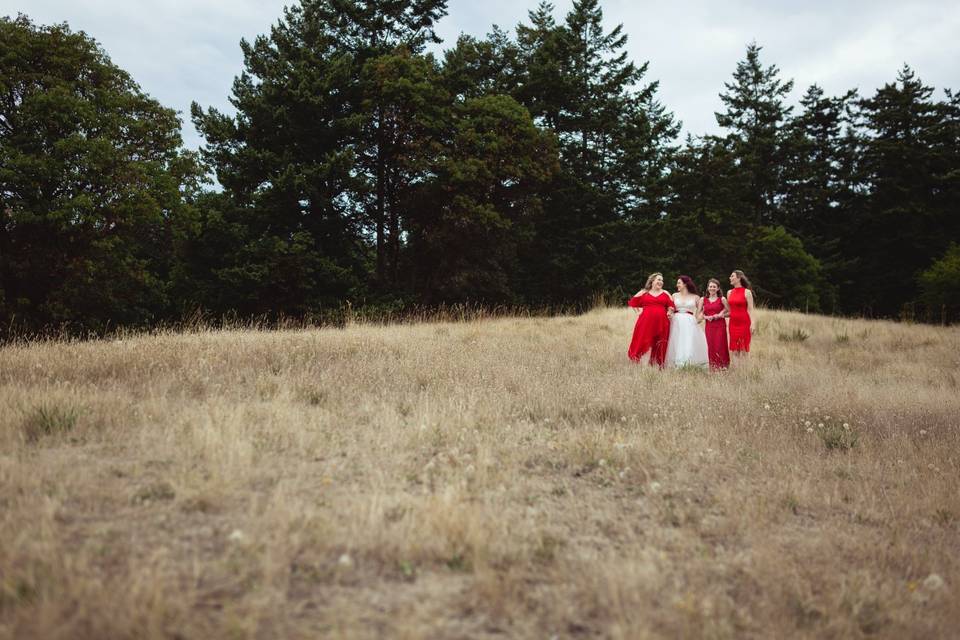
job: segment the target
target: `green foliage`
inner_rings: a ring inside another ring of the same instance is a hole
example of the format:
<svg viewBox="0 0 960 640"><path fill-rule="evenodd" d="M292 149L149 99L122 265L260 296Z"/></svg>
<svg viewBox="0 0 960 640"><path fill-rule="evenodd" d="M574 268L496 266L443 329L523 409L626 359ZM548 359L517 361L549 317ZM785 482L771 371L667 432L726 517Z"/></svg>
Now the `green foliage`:
<svg viewBox="0 0 960 640"><path fill-rule="evenodd" d="M557 138L561 167L543 193L543 214L525 254L523 295L526 299L571 302L586 302L598 292L634 290L630 280L637 271L637 246L630 247L629 240L647 232L648 223L659 219L668 199L666 182L671 146L680 127L656 99L657 83L646 81L647 64L637 65L627 59L625 48L627 37L620 24L608 32L603 29L603 14L597 0L575 0L562 23L553 21L551 5L543 3L529 15L530 24L518 26L518 67L525 79L517 88L514 96L527 107L537 123ZM611 260L610 256L632 252L632 258Z"/></svg>
<svg viewBox="0 0 960 640"><path fill-rule="evenodd" d="M38 406L32 409L25 417L21 425L21 433L26 443L34 443L45 437L65 434L73 430L80 415L80 411L76 406L52 403Z"/></svg>
<svg viewBox="0 0 960 640"><path fill-rule="evenodd" d="M184 194L197 190L199 170L194 158L180 149L179 121L175 113L145 95L125 72L113 65L102 49L83 33L73 33L66 25L38 26L22 15L15 19L0 18L0 261L0 324L16 323L30 327L62 323L85 329L98 329L110 324L139 324L157 321L167 312L169 301L165 278L171 266L170 224L185 212Z"/></svg>
<svg viewBox="0 0 960 640"><path fill-rule="evenodd" d="M819 261L805 251L800 240L790 234L782 227L760 227L748 245L749 262L755 278L755 287L757 295L773 306L811 311L819 311L820 305L821 267Z"/></svg>
<svg viewBox="0 0 960 640"><path fill-rule="evenodd" d="M854 448L859 440L858 434L848 426L841 425L838 421L829 421L823 426L818 426L817 432L826 449L832 451L846 451Z"/></svg>
<svg viewBox="0 0 960 640"><path fill-rule="evenodd" d="M747 47L746 58L738 64L732 81L724 84L726 91L719 96L726 107L725 112L716 114L717 123L730 131L725 142L736 159L739 173L738 208L748 215L755 225L779 223L778 199L788 141L783 125L793 109L784 105L793 86L793 80L784 82L779 79L779 69L774 65L764 68L759 58L762 48L753 42Z"/></svg>
<svg viewBox="0 0 960 640"><path fill-rule="evenodd" d="M532 223L541 213L540 193L556 168L553 140L534 126L528 112L512 98L506 96L466 99L452 108L450 126L440 142L442 148L429 172L436 178L425 182L417 191L411 213L410 243L416 288L427 302L475 300L490 302L511 302L515 285L512 279L516 269L522 244L530 234Z"/></svg>
<svg viewBox="0 0 960 640"><path fill-rule="evenodd" d="M791 342L802 343L809 339L810 334L797 327L794 331L787 333L782 332L778 334L778 339L782 342Z"/></svg>
<svg viewBox="0 0 960 640"><path fill-rule="evenodd" d="M167 501L172 500L177 496L174 488L168 481L161 481L140 488L134 494L131 499L132 504L148 504L152 502Z"/></svg>
<svg viewBox="0 0 960 640"><path fill-rule="evenodd" d="M836 310L839 304L838 293L850 283L857 257L849 255L845 240L856 234L856 222L853 212L858 203L854 173L855 139L850 136L853 124L849 108L856 95L853 91L839 97L827 97L819 86L812 85L800 101L803 111L787 124L788 148L784 169L784 196L781 216L782 224L802 240L805 249L822 263L825 283L820 287L821 308L829 311Z"/></svg>
<svg viewBox="0 0 960 640"><path fill-rule="evenodd" d="M920 278L923 300L934 313L935 316L943 306L955 313L960 307L960 245L952 243L942 257L934 262L930 267L921 273Z"/></svg>
<svg viewBox="0 0 960 640"><path fill-rule="evenodd" d="M950 242L960 238L960 218L956 215L960 196L960 173L957 169L960 156L960 111L955 97L948 102L936 103L931 100L933 88L924 84L906 65L900 72L896 82L885 85L871 98L859 101L860 114L870 135L863 139L860 151L861 179L871 184L870 195L865 202L858 233L852 238L851 249L863 258L856 275L863 303L886 315L895 314L905 302L912 300L919 272L929 266L931 257L944 254ZM884 283L883 287L874 286L876 282Z"/></svg>
<svg viewBox="0 0 960 640"><path fill-rule="evenodd" d="M745 268L762 304L804 310L892 315L921 296L928 307L956 309L960 186L960 97L948 91L941 101L905 66L895 81L865 99L850 91L834 97L811 85L795 115L789 101L794 83L760 60L761 46L750 44L722 93L723 111L715 115L726 135L677 139L679 124L658 98L658 82L647 79L648 65L628 59L623 25L606 28L599 0L573 0L561 21L544 1L511 34L494 26L485 38L463 36L439 56L426 53L447 0L303 0L288 7L268 33L240 44L245 62L232 87L233 116L192 104L191 119L206 141L200 155L223 189L202 192L201 164L181 148L177 115L149 98L92 40L61 25L40 28L24 17L0 20L0 327L65 325L76 330L102 330L109 325L145 325L184 314L319 317L348 308L392 310L449 304L582 305L601 295L612 300L632 294L652 271L689 274L699 283Z"/></svg>

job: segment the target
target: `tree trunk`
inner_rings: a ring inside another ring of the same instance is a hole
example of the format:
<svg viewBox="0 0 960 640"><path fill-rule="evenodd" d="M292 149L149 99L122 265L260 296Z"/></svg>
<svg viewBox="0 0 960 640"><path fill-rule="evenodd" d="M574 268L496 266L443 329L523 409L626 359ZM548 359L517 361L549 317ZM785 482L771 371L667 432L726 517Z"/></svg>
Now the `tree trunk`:
<svg viewBox="0 0 960 640"><path fill-rule="evenodd" d="M382 287L385 283L385 262L386 256L385 233L385 167L386 161L384 155L384 118L382 109L378 109L377 116L377 140L376 163L376 202L375 206L376 226L376 278L378 287Z"/></svg>
<svg viewBox="0 0 960 640"><path fill-rule="evenodd" d="M13 213L5 207L0 210L0 287L3 293L3 304L0 310L0 318L5 317L8 311L15 307L18 293L11 263L12 243L10 238L9 221Z"/></svg>
<svg viewBox="0 0 960 640"><path fill-rule="evenodd" d="M399 209L396 197L396 193L395 176L391 176L387 183L387 197L390 209L389 216L390 277L391 285L396 287L399 277L399 252L400 248L399 229Z"/></svg>

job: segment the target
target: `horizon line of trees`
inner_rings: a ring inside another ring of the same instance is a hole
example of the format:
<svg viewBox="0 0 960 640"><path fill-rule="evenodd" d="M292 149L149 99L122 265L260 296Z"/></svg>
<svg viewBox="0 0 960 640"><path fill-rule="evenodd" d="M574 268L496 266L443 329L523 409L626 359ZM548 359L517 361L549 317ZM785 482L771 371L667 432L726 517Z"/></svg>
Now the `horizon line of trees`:
<svg viewBox="0 0 960 640"><path fill-rule="evenodd" d="M24 15L0 20L0 333L62 325L95 332L108 326L149 326L202 310L215 316L305 316L348 303L393 308L463 303L540 307L573 306L631 295L652 271L688 274L701 283L740 267L752 277L758 299L773 307L897 318L919 305L932 320L956 317L960 303L960 95L946 88L941 99L907 66L871 96L826 94L817 84L806 89L796 108L787 103L794 84L761 60L762 47L752 42L720 94L724 110L715 115L723 134L680 138L680 124L658 98L658 83L626 55L623 25L605 30L600 0L574 0L563 21L555 21L553 5L543 2L510 34L496 27L483 39L463 35L439 56L426 51L447 8L447 0L304 0L287 8L269 33L241 43L245 63L232 88L233 116L193 103L189 116L206 142L198 153L183 149L178 114L149 97L89 36L63 25L39 26Z"/></svg>

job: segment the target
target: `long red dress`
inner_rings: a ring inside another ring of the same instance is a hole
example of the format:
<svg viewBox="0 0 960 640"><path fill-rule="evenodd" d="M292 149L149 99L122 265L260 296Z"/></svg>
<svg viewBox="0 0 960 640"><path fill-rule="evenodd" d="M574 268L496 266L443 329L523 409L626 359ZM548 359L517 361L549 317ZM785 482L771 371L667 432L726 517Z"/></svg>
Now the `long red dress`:
<svg viewBox="0 0 960 640"><path fill-rule="evenodd" d="M631 360L640 361L647 352L651 352L650 364L663 368L668 342L670 327L667 315L667 309L671 307L675 309L672 297L663 290L657 297L645 292L628 300L629 307L641 308L642 312L636 322L628 354Z"/></svg>
<svg viewBox="0 0 960 640"><path fill-rule="evenodd" d="M704 324L709 360L711 368L720 369L728 368L730 363L730 357L728 348L727 323L725 318L721 317L713 320L707 320ZM721 296L711 303L708 297L703 297L703 316L721 315L724 311L724 305Z"/></svg>
<svg viewBox="0 0 960 640"><path fill-rule="evenodd" d="M738 286L730 291L728 297L728 303L730 307L729 338L729 348L731 352L749 352L751 339L750 326L750 320L745 293L746 289Z"/></svg>

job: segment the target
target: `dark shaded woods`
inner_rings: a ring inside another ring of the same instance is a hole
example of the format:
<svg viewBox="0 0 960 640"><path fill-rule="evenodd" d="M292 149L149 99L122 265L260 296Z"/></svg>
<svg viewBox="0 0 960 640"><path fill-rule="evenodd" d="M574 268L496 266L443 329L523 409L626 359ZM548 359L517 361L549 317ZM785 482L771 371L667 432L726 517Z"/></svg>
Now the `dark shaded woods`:
<svg viewBox="0 0 960 640"><path fill-rule="evenodd" d="M657 97L657 82L647 78L647 65L627 60L623 28L605 29L598 0L576 0L561 22L544 3L510 34L495 28L484 40L462 36L439 56L434 26L446 13L446 0L304 0L287 9L269 33L241 45L245 61L231 94L235 117L194 103L190 116L206 142L199 154L183 150L178 115L150 98L92 39L63 25L39 26L24 16L0 20L0 329L5 334L57 327L94 334L115 327L148 327L190 318L343 320L360 308L384 318L416 316L431 308L578 309L603 298L622 302L654 271L691 274L701 285L738 267L751 275L758 299L771 307L944 322L957 319L960 298L960 97L948 90L939 95L906 66L873 95L827 95L815 85L798 92L754 43L721 88L724 111L715 115L725 135L679 138L680 125Z"/></svg>

